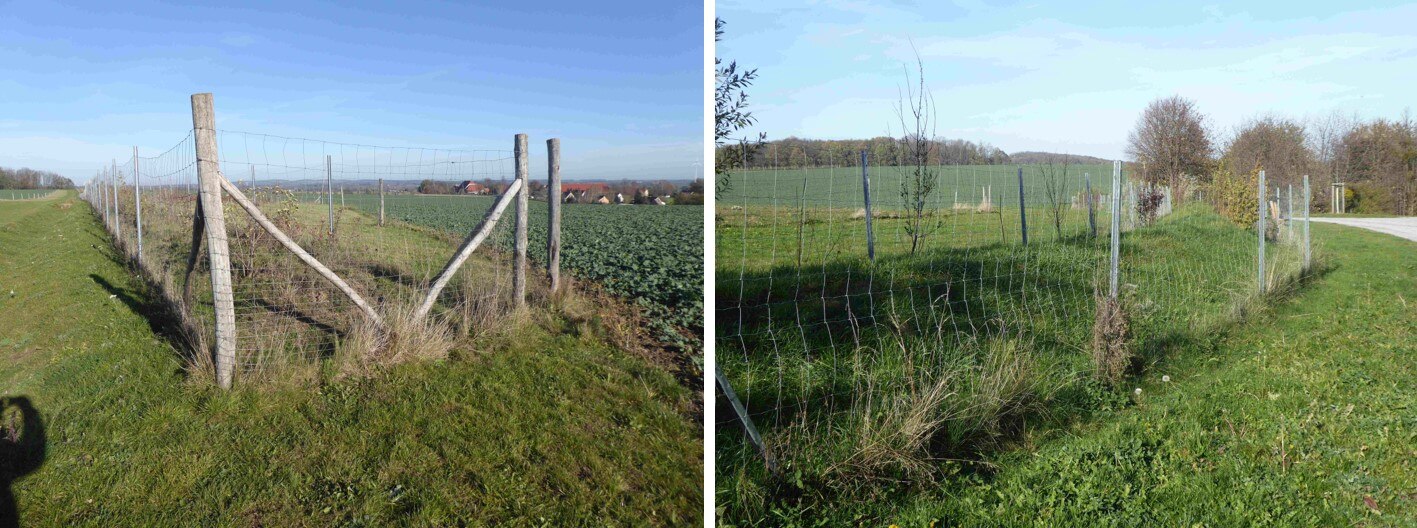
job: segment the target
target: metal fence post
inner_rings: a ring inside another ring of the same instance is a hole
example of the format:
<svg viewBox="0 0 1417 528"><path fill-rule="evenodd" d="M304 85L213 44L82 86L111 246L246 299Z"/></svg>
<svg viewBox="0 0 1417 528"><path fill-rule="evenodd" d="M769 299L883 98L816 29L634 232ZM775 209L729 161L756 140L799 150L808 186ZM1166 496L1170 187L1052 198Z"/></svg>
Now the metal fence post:
<svg viewBox="0 0 1417 528"><path fill-rule="evenodd" d="M560 173L560 144L558 138L547 139L548 166L547 202L548 206L547 269L550 282L550 290L553 294L558 291L560 282L561 226L561 191L562 187Z"/></svg>
<svg viewBox="0 0 1417 528"><path fill-rule="evenodd" d="M1306 270L1310 267L1311 261L1310 217L1310 206L1311 194L1309 182L1309 177L1306 173L1303 178L1304 219L1303 236L1304 252L1303 250L1304 267Z"/></svg>
<svg viewBox="0 0 1417 528"><path fill-rule="evenodd" d="M867 151L863 149L860 153L862 175L866 232L868 255L869 260L874 264L874 239L872 223L873 221L873 215L871 203L870 182L868 166L868 156Z"/></svg>
<svg viewBox="0 0 1417 528"><path fill-rule="evenodd" d="M113 200L113 219L114 235L115 239L121 239L121 220L118 201L119 201L119 193L120 181L118 177L118 172L116 162L116 158L112 162L113 169L111 173Z"/></svg>
<svg viewBox="0 0 1417 528"><path fill-rule="evenodd" d="M1287 239L1292 240L1294 235L1293 224L1293 187L1290 183L1287 188L1286 220L1285 225L1286 227Z"/></svg>
<svg viewBox="0 0 1417 528"><path fill-rule="evenodd" d="M1258 175L1257 189L1258 215L1257 225L1258 237L1258 258L1257 256L1259 290L1262 294L1266 291L1265 276L1265 259L1266 203L1267 198L1266 194L1265 171L1261 170Z"/></svg>
<svg viewBox="0 0 1417 528"><path fill-rule="evenodd" d="M1091 190L1090 181L1090 174L1085 173L1085 190L1087 201L1088 213L1088 217L1090 237L1095 239L1097 234L1095 213L1096 213L1093 194Z"/></svg>
<svg viewBox="0 0 1417 528"><path fill-rule="evenodd" d="M1122 166L1121 161L1114 161L1112 184L1110 231L1111 231L1110 248L1109 287L1109 295L1114 299L1118 297L1119 281L1120 227L1121 201L1119 197L1122 187Z"/></svg>
<svg viewBox="0 0 1417 528"><path fill-rule="evenodd" d="M142 261L143 245L143 233L142 216L140 188L141 184L140 178L138 154L138 149L135 145L133 148L133 165L132 169L134 177L134 194L135 202L137 249L137 260L141 266Z"/></svg>
<svg viewBox="0 0 1417 528"><path fill-rule="evenodd" d="M236 340L234 305L227 234L222 203L218 154L215 132L213 101L211 92L192 95L193 124L198 176L200 184L199 196L204 220L214 306L216 343L215 358L217 381L221 388L230 388L234 371Z"/></svg>
<svg viewBox="0 0 1417 528"><path fill-rule="evenodd" d="M746 409L737 396L727 379L723 375L716 364L714 368L715 377L720 388L723 392L743 426L751 442L756 446L763 457L768 470L775 472L777 467L775 460L767 449L760 435L748 414Z"/></svg>
<svg viewBox="0 0 1417 528"><path fill-rule="evenodd" d="M1027 234L1026 211L1024 191L1023 169L1020 165L1017 170L1019 193L1020 215L1022 242L1026 248L1028 241Z"/></svg>
<svg viewBox="0 0 1417 528"><path fill-rule="evenodd" d="M326 155L327 192L326 197L328 204L328 234L334 235L334 215L333 198L332 171L332 156Z"/></svg>
<svg viewBox="0 0 1417 528"><path fill-rule="evenodd" d="M517 309L526 306L526 269L527 265L528 227L528 159L527 144L528 136L524 134L516 134L514 142L516 179L521 182L516 199L515 252L515 270L513 276L513 298Z"/></svg>

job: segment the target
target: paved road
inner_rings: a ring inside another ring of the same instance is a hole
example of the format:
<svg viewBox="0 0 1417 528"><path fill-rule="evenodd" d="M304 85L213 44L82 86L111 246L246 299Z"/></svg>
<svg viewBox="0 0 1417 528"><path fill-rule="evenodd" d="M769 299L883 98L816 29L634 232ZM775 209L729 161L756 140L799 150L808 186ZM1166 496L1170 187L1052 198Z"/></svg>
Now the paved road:
<svg viewBox="0 0 1417 528"><path fill-rule="evenodd" d="M1313 217L1312 222L1326 222L1367 229L1404 238L1410 240L1417 241L1417 217L1369 218L1321 218Z"/></svg>

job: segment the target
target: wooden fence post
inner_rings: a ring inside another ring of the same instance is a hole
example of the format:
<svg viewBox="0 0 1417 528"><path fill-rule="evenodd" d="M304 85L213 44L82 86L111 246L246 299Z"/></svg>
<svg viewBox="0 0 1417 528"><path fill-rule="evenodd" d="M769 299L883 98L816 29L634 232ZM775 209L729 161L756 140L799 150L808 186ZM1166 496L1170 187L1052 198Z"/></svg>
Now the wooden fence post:
<svg viewBox="0 0 1417 528"><path fill-rule="evenodd" d="M478 227L472 230L453 256L434 280L415 314L415 318L420 319L424 318L432 308L442 290L470 255L489 235L512 200L516 198L515 194L521 190L522 180L513 180L513 182L497 201Z"/></svg>
<svg viewBox="0 0 1417 528"><path fill-rule="evenodd" d="M134 145L133 152L132 170L134 177L134 190L136 223L137 249L137 260L140 266L142 264L143 240L142 209L141 210L140 178L138 154L138 148Z"/></svg>
<svg viewBox="0 0 1417 528"><path fill-rule="evenodd" d="M519 187L516 201L515 248L513 283L513 297L516 308L523 308L526 303L526 276L528 236L527 232L528 210L528 196L529 192L527 179L528 167L527 134L516 134L514 139L515 163L515 177L521 183Z"/></svg>
<svg viewBox="0 0 1417 528"><path fill-rule="evenodd" d="M207 243L215 317L216 346L214 356L218 385L223 388L231 388L235 364L236 338L235 318L228 242L222 203L218 154L215 132L213 98L211 92L191 95L198 178L200 183L199 194Z"/></svg>
<svg viewBox="0 0 1417 528"><path fill-rule="evenodd" d="M873 214L871 204L870 182L868 166L868 156L867 151L863 149L860 152L862 175L865 217L866 234L869 260L874 264L874 240L872 223L873 221Z"/></svg>
<svg viewBox="0 0 1417 528"><path fill-rule="evenodd" d="M548 249L547 266L550 283L550 290L553 294L558 291L560 282L561 224L561 205L560 194L562 186L559 170L560 158L560 144L558 138L547 139L548 159L548 184L547 189L548 211Z"/></svg>
<svg viewBox="0 0 1417 528"><path fill-rule="evenodd" d="M378 182L379 190L379 226L384 226L385 218L385 202L384 202L385 186L384 181L381 177Z"/></svg>
<svg viewBox="0 0 1417 528"><path fill-rule="evenodd" d="M254 190L256 185L255 180L256 182L255 175L256 172L254 164L249 166L250 170L250 182L249 189Z"/></svg>
<svg viewBox="0 0 1417 528"><path fill-rule="evenodd" d="M1017 170L1019 193L1020 214L1022 242L1026 248L1028 241L1027 234L1026 211L1024 191L1023 169L1020 165Z"/></svg>

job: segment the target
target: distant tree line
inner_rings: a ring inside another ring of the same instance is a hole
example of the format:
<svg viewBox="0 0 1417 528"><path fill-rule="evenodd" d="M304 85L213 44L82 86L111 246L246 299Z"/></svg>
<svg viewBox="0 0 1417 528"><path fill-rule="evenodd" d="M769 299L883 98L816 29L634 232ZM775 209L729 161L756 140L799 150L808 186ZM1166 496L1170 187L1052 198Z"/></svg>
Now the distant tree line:
<svg viewBox="0 0 1417 528"><path fill-rule="evenodd" d="M929 147L925 161L926 165L992 165L1012 163L1010 155L1002 150L987 143L955 139L934 138L923 141L911 141L900 138L882 136L869 139L823 140L792 137L763 142L759 148L749 150L747 159L737 161L734 165L746 165L749 169L778 168L839 167L854 167L860 165L860 151L868 151L868 163L875 166L915 165L918 147ZM745 150L732 145L718 147L718 156L741 155Z"/></svg>
<svg viewBox="0 0 1417 528"><path fill-rule="evenodd" d="M1216 186L1225 188L1231 195L1244 195L1246 186L1253 190L1257 172L1264 169L1268 185L1301 188L1303 175L1310 175L1312 208L1328 203L1331 183L1346 182L1349 212L1417 215L1417 124L1406 111L1399 119L1380 118L1365 120L1336 113L1305 121L1274 115L1251 118L1223 137L1208 127L1207 120L1192 101L1176 96L1155 100L1144 111L1130 137L1128 151L1138 166L1141 178L1147 182L1167 184L1181 197L1187 189ZM1234 208L1239 212L1246 208L1243 204Z"/></svg>
<svg viewBox="0 0 1417 528"><path fill-rule="evenodd" d="M11 169L0 166L0 189L65 189L74 187L73 181L50 171L41 171L27 168Z"/></svg>

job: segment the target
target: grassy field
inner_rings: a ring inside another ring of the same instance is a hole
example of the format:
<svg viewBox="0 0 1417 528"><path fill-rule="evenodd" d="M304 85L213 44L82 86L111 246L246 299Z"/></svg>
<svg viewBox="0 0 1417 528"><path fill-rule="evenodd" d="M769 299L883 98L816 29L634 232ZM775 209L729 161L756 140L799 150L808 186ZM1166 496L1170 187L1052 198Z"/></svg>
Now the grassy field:
<svg viewBox="0 0 1417 528"><path fill-rule="evenodd" d="M406 363L359 376L323 377L312 384L242 384L222 392L191 374L152 316L163 304L125 268L88 206L68 192L54 199L0 204L0 322L0 391L7 437L18 437L18 449L1 451L3 467L21 468L19 476L0 471L0 495L14 493L22 526L186 525L190 526L591 525L691 525L701 523L702 448L694 395L663 368L613 346L590 298L554 317L535 317L472 351L460 350L444 361Z"/></svg>
<svg viewBox="0 0 1417 528"><path fill-rule="evenodd" d="M607 206L584 204L566 204L563 208L562 233L562 265L572 275L600 285L608 291L637 303L660 338L700 358L702 354L703 316L703 206ZM386 217L395 220L443 231L461 237L475 227L495 202L495 197L392 194L385 197ZM534 261L545 262L547 211L545 201L530 201L529 255ZM346 207L377 217L378 197L373 194L347 193L342 201ZM512 230L501 227L495 244L509 251L512 246ZM301 193L302 202L315 199L313 194ZM502 224L511 225L509 214Z"/></svg>
<svg viewBox="0 0 1417 528"><path fill-rule="evenodd" d="M39 190L23 189L0 189L0 200L22 200L44 198L49 196L58 192L58 191L43 189Z"/></svg>
<svg viewBox="0 0 1417 528"><path fill-rule="evenodd" d="M718 360L784 468L780 476L768 476L730 413L718 416L718 496L726 519L733 524L795 524L823 517L828 525L884 518L883 511L853 505L873 503L938 482L949 483L986 470L991 453L1010 444L1023 430L1057 428L1129 405L1122 391L1093 380L1091 356L1096 292L1105 290L1106 228L1090 239L1085 210L1065 213L1060 238L1050 224L1033 233L1027 248L1017 239L1017 215L938 211L930 220L939 227L913 256L900 217L877 218L876 264L867 263L862 222L842 209L730 207L719 210ZM1203 204L1189 204L1150 225L1124 234L1122 249L1122 297L1130 317L1130 348L1138 358L1131 372L1149 372L1170 359L1206 351L1213 337L1257 306L1256 233L1235 226ZM1299 272L1298 248L1290 240L1268 243L1267 282L1275 289L1287 289ZM1049 217L1037 207L1028 216Z"/></svg>
<svg viewBox="0 0 1417 528"><path fill-rule="evenodd" d="M793 207L804 201L808 207L863 207L863 184L860 167L836 168L772 169L744 171L734 174L730 188L716 198L719 206L775 205ZM980 203L987 188L995 205L1018 205L1018 165L948 165L931 167L936 175L936 191L930 196L931 208L950 208L956 203ZM901 183L911 179L908 167L870 165L869 170L873 205L884 209L901 208L904 202L900 194ZM1085 179L1090 179L1093 192L1105 195L1110 193L1112 165L1069 165L1066 177L1061 174L1061 166L1057 166L1057 179L1071 195L1083 192ZM1024 201L1031 206L1047 202L1044 182L1047 178L1042 165L1024 165Z"/></svg>

